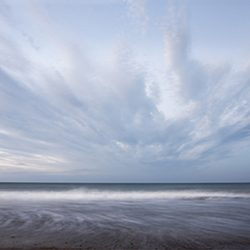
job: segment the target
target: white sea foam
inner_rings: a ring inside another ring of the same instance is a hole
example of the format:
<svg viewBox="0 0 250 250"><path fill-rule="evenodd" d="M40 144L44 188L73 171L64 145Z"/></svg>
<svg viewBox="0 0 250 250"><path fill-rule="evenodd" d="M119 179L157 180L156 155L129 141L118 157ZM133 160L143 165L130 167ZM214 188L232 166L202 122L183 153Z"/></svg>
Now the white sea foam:
<svg viewBox="0 0 250 250"><path fill-rule="evenodd" d="M250 193L223 192L219 191L212 192L214 191L168 191L113 191L109 190L104 191L89 189L82 189L78 189L63 191L43 191L39 190L31 191L0 191L0 200L46 200L70 200L77 201L100 200L134 200L157 199L191 199L228 198L250 198Z"/></svg>

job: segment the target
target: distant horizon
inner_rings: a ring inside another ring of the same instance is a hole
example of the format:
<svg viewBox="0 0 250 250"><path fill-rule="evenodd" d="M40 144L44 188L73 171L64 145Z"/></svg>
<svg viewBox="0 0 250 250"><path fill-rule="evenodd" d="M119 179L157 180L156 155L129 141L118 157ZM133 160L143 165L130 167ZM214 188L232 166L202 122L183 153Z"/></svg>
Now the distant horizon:
<svg viewBox="0 0 250 250"><path fill-rule="evenodd" d="M23 184L21 183L26 184L250 184L250 182L164 182L166 183L162 182L33 182L29 181L31 182L0 182L0 184Z"/></svg>

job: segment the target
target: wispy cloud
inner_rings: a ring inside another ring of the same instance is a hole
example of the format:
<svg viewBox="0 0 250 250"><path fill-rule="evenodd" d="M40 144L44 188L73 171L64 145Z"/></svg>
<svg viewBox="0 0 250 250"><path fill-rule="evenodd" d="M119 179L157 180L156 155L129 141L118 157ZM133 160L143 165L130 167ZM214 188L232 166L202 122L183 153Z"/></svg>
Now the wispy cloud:
<svg viewBox="0 0 250 250"><path fill-rule="evenodd" d="M152 65L151 58L146 56L146 60L141 61L129 39L121 45L120 37L114 35L111 48L103 45L102 49L108 51L109 60L90 47L81 33L76 44L66 37L70 33L56 19L56 12L47 10L46 5L25 3L20 9L15 2L3 2L0 8L0 27L1 31L0 42L0 173L26 173L29 178L31 173L40 172L62 174L64 180L78 178L85 180L113 180L114 176L121 180L127 180L133 175L149 180L153 168L160 169L163 175L177 175L175 170L182 166L192 171L199 165L216 165L223 156L226 162L232 151L237 154L237 147L249 147L250 123L250 75L248 66L236 67L232 65L210 65L203 61L192 58L189 29L187 22L187 9L179 7L169 8L168 17L160 30L163 47L156 50L163 56L163 66ZM132 20L144 30L139 36L146 38L150 28L150 16L147 12L147 1L126 1L117 5L126 10L126 3L129 7L129 16L125 11L123 18ZM147 52L142 43L141 48Z"/></svg>

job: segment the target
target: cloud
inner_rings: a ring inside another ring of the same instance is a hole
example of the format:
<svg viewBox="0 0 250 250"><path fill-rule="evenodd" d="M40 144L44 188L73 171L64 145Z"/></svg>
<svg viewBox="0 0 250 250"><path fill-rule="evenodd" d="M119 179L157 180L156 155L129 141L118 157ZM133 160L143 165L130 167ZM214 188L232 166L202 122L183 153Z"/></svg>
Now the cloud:
<svg viewBox="0 0 250 250"><path fill-rule="evenodd" d="M5 174L21 172L37 178L36 172L42 172L49 177L54 173L64 179L101 180L128 180L134 174L133 180L142 176L148 180L157 172L156 180L162 180L161 175L178 176L177 171L183 171L183 166L191 171L201 164L212 165L217 163L223 155L228 160L232 151L237 154L237 145L247 145L249 138L250 92L249 83L250 77L248 68L237 69L232 65L211 65L192 59L189 31L186 22L186 11L178 8L171 9L164 31L164 63L163 67L152 67L151 61L139 61L129 42L124 46L109 48L109 62L107 66L100 54L96 60L92 53L86 50L84 36L80 43L71 43L58 30L60 23L54 23L53 15L43 5L28 5L19 12L15 4L5 5L2 18L0 46L1 53L0 90L0 171ZM128 1L130 14L141 20L143 25L150 25L149 17L146 13L146 1ZM38 31L33 27L34 22L42 29Z"/></svg>
<svg viewBox="0 0 250 250"><path fill-rule="evenodd" d="M135 1L131 0L124 0L124 1L128 6L129 13L128 11L129 16L133 21L133 23L135 23L139 26L139 30L143 32L142 33L146 32L148 20L147 7L146 9L147 1L148 0L139 0Z"/></svg>

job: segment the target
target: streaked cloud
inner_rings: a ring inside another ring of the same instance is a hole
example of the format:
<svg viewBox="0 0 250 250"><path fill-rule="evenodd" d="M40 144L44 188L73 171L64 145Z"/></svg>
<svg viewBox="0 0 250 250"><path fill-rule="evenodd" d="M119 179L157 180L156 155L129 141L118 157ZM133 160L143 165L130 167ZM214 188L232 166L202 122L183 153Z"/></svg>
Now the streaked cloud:
<svg viewBox="0 0 250 250"><path fill-rule="evenodd" d="M151 3L144 1L106 1L123 12L118 27L130 22L119 34L113 33L103 45L101 27L93 31L93 37L85 36L84 28L80 31L77 39L71 35L75 28L72 22L72 30L66 29L60 20L72 17L59 1L54 3L54 9L48 9L49 1L30 2L26 1L21 4L14 1L1 3L0 12L0 54L0 173L15 180L19 174L25 180L45 180L55 174L60 180L105 181L128 181L133 180L152 181L206 180L207 169L211 169L211 180L216 176L215 166L223 166L230 162L229 173L233 168L230 164L244 151L246 156L249 148L250 122L250 82L249 66L244 61L240 67L230 62L213 64L192 57L192 31L187 22L188 11L186 7L162 5L167 9L167 19L155 16L147 9ZM89 24L77 13L78 22L85 27ZM85 5L75 2L72 8L81 8L84 15ZM158 47L150 40L153 33L162 47ZM153 62L152 50L159 56L158 64ZM110 22L115 14L114 10L110 10ZM95 12L95 5L90 4L91 11ZM158 31L151 33L154 27L158 27ZM244 169L248 159L245 155ZM37 172L43 172L41 179ZM98 21L98 15L92 19ZM135 24L131 31L131 22ZM228 180L234 178L229 174ZM162 21L162 25L154 26ZM94 38L96 43L92 44Z"/></svg>

